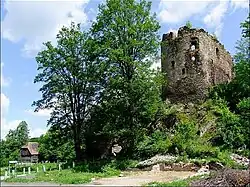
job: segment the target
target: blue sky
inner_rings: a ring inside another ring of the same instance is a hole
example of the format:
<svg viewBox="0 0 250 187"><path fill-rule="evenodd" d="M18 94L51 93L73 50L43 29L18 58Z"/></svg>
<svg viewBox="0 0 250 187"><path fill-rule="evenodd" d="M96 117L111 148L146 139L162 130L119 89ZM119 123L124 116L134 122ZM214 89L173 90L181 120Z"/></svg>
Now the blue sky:
<svg viewBox="0 0 250 187"><path fill-rule="evenodd" d="M69 25L71 21L82 22L86 29L90 24L90 20L94 20L97 12L97 5L104 1L100 0L77 0L79 1L68 0L52 1L48 0L38 1L34 0L26 1L14 0L8 1L2 1L1 12L1 24L2 28L1 37L1 42L2 46L1 50L1 137L3 138L10 129L15 129L20 121L25 120L29 125L31 137L38 136L47 131L46 122L49 117L49 111L44 110L37 113L33 112L34 108L31 107L32 102L40 98L39 85L33 84L33 80L37 72L35 57L38 51L42 49L42 43L49 40L55 43L55 37L58 30L64 25ZM160 35L171 31L175 31L181 26L185 25L186 21L190 20L194 27L201 27L211 33L215 33L219 39L225 46L228 51L233 55L235 51L234 47L236 42L240 37L241 30L240 27L240 22L244 21L249 13L247 0L238 0L204 1L200 0L186 1L180 1L159 0L153 1L152 8L152 12L157 12L157 18L161 24ZM160 65L157 62L155 66Z"/></svg>

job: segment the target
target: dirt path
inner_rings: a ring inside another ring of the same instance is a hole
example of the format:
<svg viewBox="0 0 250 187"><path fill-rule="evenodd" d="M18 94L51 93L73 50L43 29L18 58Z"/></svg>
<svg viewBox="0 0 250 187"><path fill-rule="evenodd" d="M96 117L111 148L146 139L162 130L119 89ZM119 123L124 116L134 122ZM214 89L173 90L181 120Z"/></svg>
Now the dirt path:
<svg viewBox="0 0 250 187"><path fill-rule="evenodd" d="M183 179L193 175L195 174L195 172L175 171L164 171L158 172L147 171L143 172L126 172L123 177L115 177L107 178L97 179L92 182L88 184L76 185L65 185L46 183L42 183L44 182L38 183L31 183L27 184L23 183L6 183L4 182L0 185L5 186L56 186L139 186L144 185L151 182L168 182L179 179Z"/></svg>
<svg viewBox="0 0 250 187"><path fill-rule="evenodd" d="M155 172L147 171L149 172L144 171L146 172L135 173L134 172L132 176L131 174L128 176L120 177L104 178L95 180L89 185L96 185L115 186L139 186L144 185L148 183L157 181L158 182L168 182L179 179L183 179L193 175L196 173L194 172L174 172L176 171Z"/></svg>

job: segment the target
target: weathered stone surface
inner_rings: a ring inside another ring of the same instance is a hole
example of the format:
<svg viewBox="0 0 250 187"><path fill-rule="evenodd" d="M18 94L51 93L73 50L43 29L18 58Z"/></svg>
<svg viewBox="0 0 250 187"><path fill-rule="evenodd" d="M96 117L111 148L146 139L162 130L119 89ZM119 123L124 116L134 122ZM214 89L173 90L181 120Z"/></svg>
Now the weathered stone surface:
<svg viewBox="0 0 250 187"><path fill-rule="evenodd" d="M218 42L214 37L210 35L202 29L190 29L186 27L183 27L178 30L178 37L174 36L172 32L163 35L161 51L162 51L162 57L161 61L162 71L166 73L167 84L163 89L163 98L165 99L169 98L173 102L195 102L199 100L203 100L206 96L209 87L217 84L231 81L233 77L232 69L233 65L232 58L229 53L225 50L223 45Z"/></svg>
<svg viewBox="0 0 250 187"><path fill-rule="evenodd" d="M174 162L177 158L177 157L169 155L157 155L151 158L138 163L137 166L138 167L143 167L150 166L154 165L158 163L170 162Z"/></svg>
<svg viewBox="0 0 250 187"><path fill-rule="evenodd" d="M233 154L230 156L232 160L233 160L239 164L243 165L247 167L248 165L248 168L250 164L250 160L248 158L235 154Z"/></svg>

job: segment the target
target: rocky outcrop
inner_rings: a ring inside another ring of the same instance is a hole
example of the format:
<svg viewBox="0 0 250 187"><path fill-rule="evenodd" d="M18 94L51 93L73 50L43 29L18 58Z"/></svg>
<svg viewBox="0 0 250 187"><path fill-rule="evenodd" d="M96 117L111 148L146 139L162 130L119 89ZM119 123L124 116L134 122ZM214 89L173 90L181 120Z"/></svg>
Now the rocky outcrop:
<svg viewBox="0 0 250 187"><path fill-rule="evenodd" d="M233 160L237 163L244 166L249 167L250 163L250 160L248 158L235 154L233 154L230 156L232 160Z"/></svg>

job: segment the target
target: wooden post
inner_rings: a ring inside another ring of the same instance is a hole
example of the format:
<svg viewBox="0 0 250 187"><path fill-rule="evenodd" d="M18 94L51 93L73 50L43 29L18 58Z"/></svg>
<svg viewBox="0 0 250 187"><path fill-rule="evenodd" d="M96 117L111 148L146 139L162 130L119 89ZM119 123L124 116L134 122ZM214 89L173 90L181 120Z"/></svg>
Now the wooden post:
<svg viewBox="0 0 250 187"><path fill-rule="evenodd" d="M5 170L5 178L7 178L8 174L7 170L6 172Z"/></svg>
<svg viewBox="0 0 250 187"><path fill-rule="evenodd" d="M75 162L73 162L73 169L75 166Z"/></svg>
<svg viewBox="0 0 250 187"><path fill-rule="evenodd" d="M28 167L28 174L31 174L31 169L32 168Z"/></svg>
<svg viewBox="0 0 250 187"><path fill-rule="evenodd" d="M39 172L39 168L37 166L37 174Z"/></svg>
<svg viewBox="0 0 250 187"><path fill-rule="evenodd" d="M61 171L61 163L59 163L59 171Z"/></svg>
<svg viewBox="0 0 250 187"><path fill-rule="evenodd" d="M15 170L12 170L12 175L14 178L15 174Z"/></svg>
<svg viewBox="0 0 250 187"><path fill-rule="evenodd" d="M23 174L25 174L25 168L23 168Z"/></svg>

